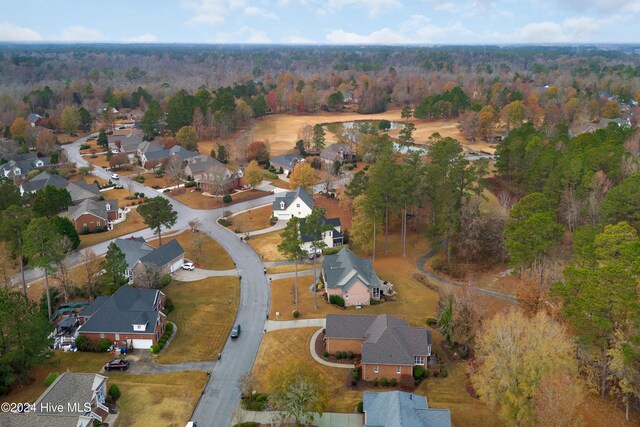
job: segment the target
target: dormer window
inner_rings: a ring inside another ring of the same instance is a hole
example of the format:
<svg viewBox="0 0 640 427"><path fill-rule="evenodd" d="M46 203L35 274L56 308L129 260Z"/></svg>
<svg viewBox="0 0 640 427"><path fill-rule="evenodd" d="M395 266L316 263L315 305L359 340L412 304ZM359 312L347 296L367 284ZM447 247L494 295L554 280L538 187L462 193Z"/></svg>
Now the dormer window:
<svg viewBox="0 0 640 427"><path fill-rule="evenodd" d="M110 211L111 209L111 205L108 203L105 205L106 211Z"/></svg>
<svg viewBox="0 0 640 427"><path fill-rule="evenodd" d="M14 167L14 174L17 175L21 175L22 173L21 174L21 169L16 167L15 169Z"/></svg>
<svg viewBox="0 0 640 427"><path fill-rule="evenodd" d="M136 331L145 331L146 327L146 323L144 324L133 324L133 330Z"/></svg>
<svg viewBox="0 0 640 427"><path fill-rule="evenodd" d="M285 209L285 205L284 201L281 201L280 204L280 209L283 210Z"/></svg>

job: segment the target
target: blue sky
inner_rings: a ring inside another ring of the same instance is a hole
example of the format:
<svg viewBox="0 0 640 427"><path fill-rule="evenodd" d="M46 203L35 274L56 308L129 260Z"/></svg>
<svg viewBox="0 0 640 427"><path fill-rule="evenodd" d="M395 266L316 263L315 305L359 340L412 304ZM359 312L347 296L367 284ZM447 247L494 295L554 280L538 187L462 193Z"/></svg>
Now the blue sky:
<svg viewBox="0 0 640 427"><path fill-rule="evenodd" d="M0 41L123 42L196 43L359 44L497 44L520 43L639 43L640 37L637 27L640 17L640 0L329 0L108 0L0 0Z"/></svg>

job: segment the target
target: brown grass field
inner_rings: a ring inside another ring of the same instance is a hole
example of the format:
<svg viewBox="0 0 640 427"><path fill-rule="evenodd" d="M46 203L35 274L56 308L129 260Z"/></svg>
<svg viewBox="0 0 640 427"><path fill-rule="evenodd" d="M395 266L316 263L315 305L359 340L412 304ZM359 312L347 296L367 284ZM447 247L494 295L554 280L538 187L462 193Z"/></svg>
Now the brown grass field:
<svg viewBox="0 0 640 427"><path fill-rule="evenodd" d="M183 427L189 420L193 410L208 379L206 372L196 371L186 371L155 375L109 374L108 384L117 384L122 394L117 403L120 409L120 414L117 421L117 427L152 426Z"/></svg>
<svg viewBox="0 0 640 427"><path fill-rule="evenodd" d="M281 241L280 234L282 230L279 230L255 236L250 236L248 242L260 257L265 261L272 261L283 260L284 258L278 251L277 246Z"/></svg>
<svg viewBox="0 0 640 427"><path fill-rule="evenodd" d="M296 267L292 264L293 265L283 265L271 267L268 268L267 271L268 274L273 274L282 273L295 272ZM313 268L313 264L304 264L299 262L297 267L298 271L308 270Z"/></svg>
<svg viewBox="0 0 640 427"><path fill-rule="evenodd" d="M270 319L275 320L294 320L293 313L295 310L295 300L294 296L295 282L295 278L288 278L271 281L271 298ZM298 278L298 310L300 313L300 318L322 318L329 314L335 314L344 313L344 311L335 306L323 302L321 291L317 295L317 304L318 308L314 310L313 303L314 298L313 293L309 292L309 287L313 282L313 276L304 276ZM275 312L279 312L279 317L276 318Z"/></svg>
<svg viewBox="0 0 640 427"><path fill-rule="evenodd" d="M126 197L133 196L133 192L129 192L128 188L125 187L124 189L114 189L105 191L101 193L105 200L109 200L116 199L118 202L118 207L123 208L131 205L134 200L127 200ZM137 204L139 200L135 200L136 204Z"/></svg>
<svg viewBox="0 0 640 427"><path fill-rule="evenodd" d="M229 228L237 232L248 232L265 229L271 226L269 220L273 213L273 209L271 205L267 205L262 207L252 209L233 216L229 219L232 224Z"/></svg>
<svg viewBox="0 0 640 427"><path fill-rule="evenodd" d="M196 260L193 251L193 239L197 234L190 231L181 232L183 233L162 238L163 245L174 239L178 241L185 251L186 258L194 261L199 268L210 270L226 270L234 268L233 260L227 252L213 239L206 234L201 234L203 238L202 252L202 256ZM151 246L158 247L159 242L158 239L148 241Z"/></svg>
<svg viewBox="0 0 640 427"><path fill-rule="evenodd" d="M213 209L223 207L222 197L217 197L205 196L200 192L190 188L191 189L173 191L167 194L171 197L194 209L198 209L202 210ZM226 206L244 201L261 197L268 194L267 192L253 189L232 194L232 202L228 204L223 204Z"/></svg>
<svg viewBox="0 0 640 427"><path fill-rule="evenodd" d="M172 300L175 306L175 310L169 314L168 319L177 325L178 330L170 345L159 356L158 362L166 364L193 361L204 361L213 360L221 350L230 331L235 318L237 308L233 300L233 293L238 281L235 277L213 277L194 282L179 282L175 281L163 290Z"/></svg>
<svg viewBox="0 0 640 427"><path fill-rule="evenodd" d="M158 187L163 188L167 187L167 183L165 177L157 177L154 173L148 172L141 175L145 178L144 184L145 186L149 187L160 186Z"/></svg>
<svg viewBox="0 0 640 427"><path fill-rule="evenodd" d="M115 225L113 230L99 233L93 233L79 236L81 237L80 249L84 248L109 240L147 228L142 219L135 209L132 209L127 215L126 221Z"/></svg>

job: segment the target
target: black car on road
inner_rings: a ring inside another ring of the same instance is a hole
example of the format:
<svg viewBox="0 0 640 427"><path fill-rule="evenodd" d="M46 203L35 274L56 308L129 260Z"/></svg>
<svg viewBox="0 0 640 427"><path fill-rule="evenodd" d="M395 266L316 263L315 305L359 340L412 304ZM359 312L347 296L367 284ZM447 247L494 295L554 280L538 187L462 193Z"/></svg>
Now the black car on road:
<svg viewBox="0 0 640 427"><path fill-rule="evenodd" d="M241 326L240 324L236 324L232 329L230 336L232 338L238 338L239 334L240 335L241 330Z"/></svg>

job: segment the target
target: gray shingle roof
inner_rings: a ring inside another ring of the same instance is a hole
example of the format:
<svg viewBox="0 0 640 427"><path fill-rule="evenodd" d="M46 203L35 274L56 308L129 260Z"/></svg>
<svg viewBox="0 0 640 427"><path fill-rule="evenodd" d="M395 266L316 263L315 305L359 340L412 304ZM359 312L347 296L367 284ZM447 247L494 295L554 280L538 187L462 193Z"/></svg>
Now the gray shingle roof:
<svg viewBox="0 0 640 427"><path fill-rule="evenodd" d="M92 303L84 307L82 311L79 314L79 316L90 316L94 314L109 298L110 297L104 296L99 296L94 299Z"/></svg>
<svg viewBox="0 0 640 427"><path fill-rule="evenodd" d="M143 134L133 132L125 135L108 135L108 141L109 145L115 147L116 141L120 141L120 147L126 151L136 151L138 147L143 141Z"/></svg>
<svg viewBox="0 0 640 427"><path fill-rule="evenodd" d="M320 158L332 161L338 160L342 162L343 158L342 152L348 155L352 154L352 151L348 145L343 143L336 143L330 145L322 150L320 154Z"/></svg>
<svg viewBox="0 0 640 427"><path fill-rule="evenodd" d="M81 201L89 198L93 198L97 199L100 195L100 191L96 183L92 183L90 184L85 181L81 179L75 182L68 183L67 189L71 196L73 203L77 203Z"/></svg>
<svg viewBox="0 0 640 427"><path fill-rule="evenodd" d="M427 397L399 391L393 391L391 392L363 392L363 407L365 414L365 427L451 427L451 416L449 410L437 409L432 409L428 407Z"/></svg>
<svg viewBox="0 0 640 427"><path fill-rule="evenodd" d="M144 154L147 161L152 160L156 160L166 158L171 155L175 155L179 157L184 160L192 158L201 155L196 151L189 151L178 145L169 148L156 151L149 151Z"/></svg>
<svg viewBox="0 0 640 427"><path fill-rule="evenodd" d="M303 158L297 155L293 154L286 154L278 156L270 159L270 163L277 166L281 166L285 168L293 169L297 163L303 160Z"/></svg>
<svg viewBox="0 0 640 427"><path fill-rule="evenodd" d="M306 191L303 187L298 187L297 190L293 191L286 192L284 196L276 197L273 203L273 210L281 210L280 204L283 200L285 203L284 209L286 209L299 197L309 208L313 208L313 196Z"/></svg>
<svg viewBox="0 0 640 427"><path fill-rule="evenodd" d="M191 172L192 175L198 173L204 172L213 167L221 166L226 169L222 163L216 159L209 156L197 156L190 160L187 166Z"/></svg>
<svg viewBox="0 0 640 427"><path fill-rule="evenodd" d="M135 333L153 333L156 322L160 313L154 310L154 305L161 292L154 289L144 289L134 288L127 285L122 286L106 301L96 311L79 329L79 333L95 332L133 333L133 324L146 324L145 331L135 331Z"/></svg>
<svg viewBox="0 0 640 427"><path fill-rule="evenodd" d="M44 188L48 185L54 186L59 189L68 187L68 181L60 176L55 174L51 174L45 171L43 171L27 182L22 184L21 185L25 192L34 192Z"/></svg>
<svg viewBox="0 0 640 427"><path fill-rule="evenodd" d="M360 339L364 341L362 349L362 363L373 364L389 364L414 365L414 356L430 355L430 348L432 341L431 331L425 329L409 327L406 321L389 315L353 315L329 314L326 318L326 328L325 337L329 339L333 338L344 339Z"/></svg>
<svg viewBox="0 0 640 427"><path fill-rule="evenodd" d="M29 413L18 414L10 413L0 413L0 426L5 427L73 427L77 426L78 420L81 418L77 415L57 415L31 412Z"/></svg>
<svg viewBox="0 0 640 427"><path fill-rule="evenodd" d="M141 237L137 238L127 239L116 238L114 242L120 251L124 253L127 264L130 269L143 257L155 249L152 246L146 243L145 239Z"/></svg>
<svg viewBox="0 0 640 427"><path fill-rule="evenodd" d="M94 395L94 385L97 386L108 379L101 375L93 373L79 373L65 372L56 379L38 399L35 403L38 407L42 404L59 405L63 405L66 411L67 407L67 403L80 403L80 408L86 402L91 402ZM81 416L85 411L76 413Z"/></svg>
<svg viewBox="0 0 640 427"><path fill-rule="evenodd" d="M360 279L367 288L379 287L380 281L375 272L372 265L371 260L358 258L350 249L346 248L334 255L326 255L323 261L322 266L323 274L327 288L342 288L345 292L355 283Z"/></svg>
<svg viewBox="0 0 640 427"><path fill-rule="evenodd" d="M155 266L157 268L161 268L176 258L184 255L185 251L184 250L176 239L175 239L148 253L141 258L140 257L140 262L146 266L149 267Z"/></svg>
<svg viewBox="0 0 640 427"><path fill-rule="evenodd" d="M34 113L30 113L27 118L27 119L31 124L35 125L36 122L43 117L38 114Z"/></svg>
<svg viewBox="0 0 640 427"><path fill-rule="evenodd" d="M85 213L89 213L106 221L108 220L108 212L114 211L118 211L118 201L116 200L97 201L90 199L85 199L77 206L73 206L69 207L68 216L73 219L77 219L81 215ZM106 210L108 206L109 210Z"/></svg>

